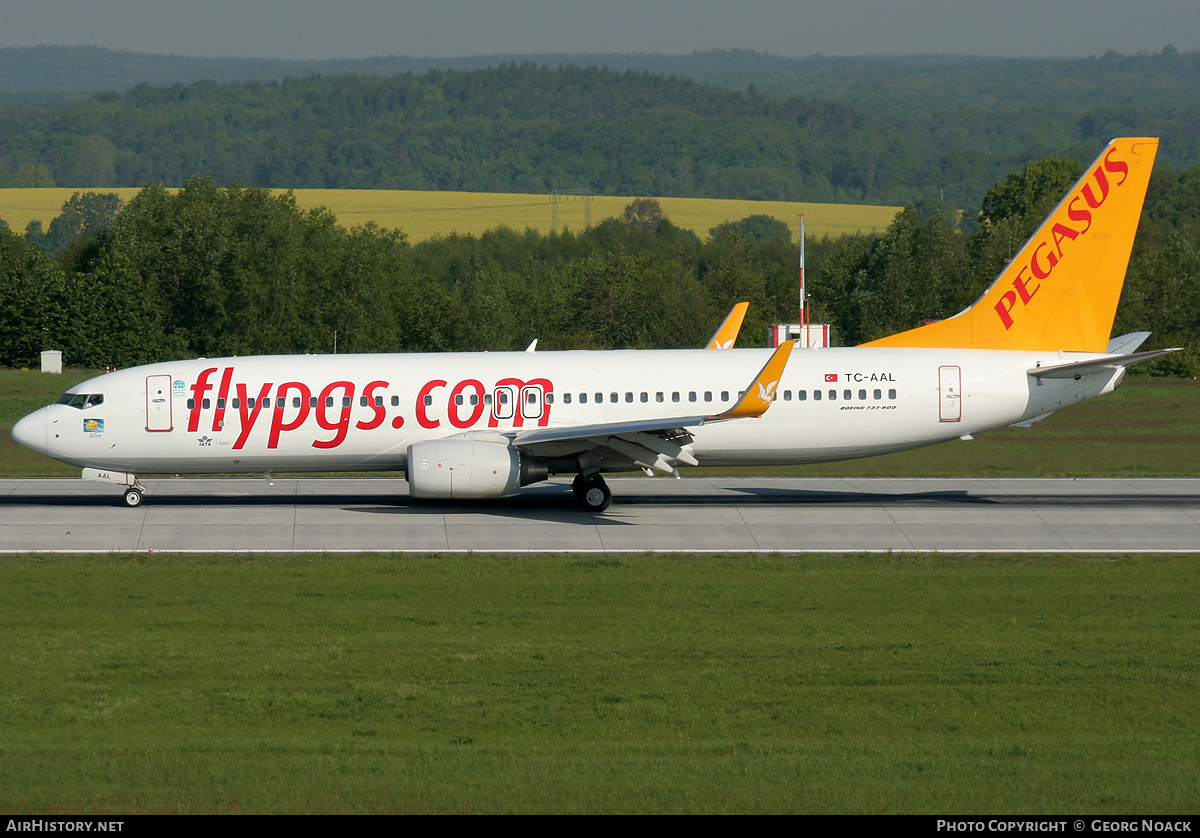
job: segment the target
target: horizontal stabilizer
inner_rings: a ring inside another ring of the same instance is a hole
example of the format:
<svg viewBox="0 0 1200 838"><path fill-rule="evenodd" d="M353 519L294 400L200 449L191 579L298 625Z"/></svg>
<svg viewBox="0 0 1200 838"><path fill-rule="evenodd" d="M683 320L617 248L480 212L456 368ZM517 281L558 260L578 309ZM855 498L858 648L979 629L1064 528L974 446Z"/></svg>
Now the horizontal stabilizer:
<svg viewBox="0 0 1200 838"><path fill-rule="evenodd" d="M1110 372L1118 368L1148 360L1170 353L1180 351L1179 347L1120 355L1114 355L1097 359L1072 363L1034 368L1027 371L1030 376L1041 379L1077 379L1087 375L1103 372Z"/></svg>
<svg viewBox="0 0 1200 838"><path fill-rule="evenodd" d="M1106 349L1106 353L1112 355L1126 355L1131 354L1136 351L1144 341L1150 337L1152 333L1148 331L1143 331L1123 335L1110 339Z"/></svg>

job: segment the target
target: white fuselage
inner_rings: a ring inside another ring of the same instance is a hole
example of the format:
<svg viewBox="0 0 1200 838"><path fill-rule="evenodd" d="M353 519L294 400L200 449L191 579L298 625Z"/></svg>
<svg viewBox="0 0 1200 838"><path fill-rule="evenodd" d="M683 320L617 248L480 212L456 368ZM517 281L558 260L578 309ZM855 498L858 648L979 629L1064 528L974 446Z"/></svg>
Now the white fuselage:
<svg viewBox="0 0 1200 838"><path fill-rule="evenodd" d="M632 420L718 414L729 408L772 353L769 349L525 352L243 357L161 363L102 375L72 388L71 393L103 396L97 405L55 403L21 420L12 432L17 441L59 460L84 467L144 473L388 470L404 468L407 448L413 443L473 431L511 432L516 428L575 426ZM701 465L798 464L861 457L918 447L1028 420L1114 389L1122 374L1116 370L1075 379L1033 379L1029 368L1100 357L1092 354L980 350L851 348L794 351L764 416L687 427L693 441L686 449Z"/></svg>

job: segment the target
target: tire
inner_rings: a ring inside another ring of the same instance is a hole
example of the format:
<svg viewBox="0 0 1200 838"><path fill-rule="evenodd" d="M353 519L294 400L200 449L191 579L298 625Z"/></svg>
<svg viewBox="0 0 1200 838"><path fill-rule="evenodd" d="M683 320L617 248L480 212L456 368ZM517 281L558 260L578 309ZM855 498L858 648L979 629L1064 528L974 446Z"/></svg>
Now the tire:
<svg viewBox="0 0 1200 838"><path fill-rule="evenodd" d="M143 494L141 490L137 488L130 488L125 491L123 498L124 506L131 508L135 508L141 505L143 498Z"/></svg>
<svg viewBox="0 0 1200 838"><path fill-rule="evenodd" d="M598 474L589 479L584 480L580 491L576 492L576 497L581 507L587 512L596 513L605 511L610 505L612 498L611 492L604 481Z"/></svg>

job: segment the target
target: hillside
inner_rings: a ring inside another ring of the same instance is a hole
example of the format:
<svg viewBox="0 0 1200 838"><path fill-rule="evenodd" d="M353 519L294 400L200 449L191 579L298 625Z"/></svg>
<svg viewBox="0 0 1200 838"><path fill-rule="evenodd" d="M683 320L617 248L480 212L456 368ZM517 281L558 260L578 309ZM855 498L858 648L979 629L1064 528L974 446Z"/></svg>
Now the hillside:
<svg viewBox="0 0 1200 838"><path fill-rule="evenodd" d="M1182 169L1200 163L1200 53L1109 54L1083 59L1006 59L942 56L789 59L741 50L666 55L486 56L458 59L386 57L357 61L306 62L159 56L85 48L0 49L0 186L136 187L152 180L176 187L194 173L274 187L405 189L538 193L583 187L598 195L636 195L902 204L920 198L960 208L975 206L986 189L1013 169L1045 156L1089 160L1112 135L1147 134L1163 138L1159 165Z"/></svg>

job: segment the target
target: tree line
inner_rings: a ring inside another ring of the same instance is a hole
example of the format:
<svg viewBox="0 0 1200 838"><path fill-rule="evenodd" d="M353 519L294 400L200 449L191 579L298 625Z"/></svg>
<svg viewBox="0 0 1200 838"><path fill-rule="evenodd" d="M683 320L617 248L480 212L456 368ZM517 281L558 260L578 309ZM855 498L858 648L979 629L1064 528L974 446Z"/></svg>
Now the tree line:
<svg viewBox="0 0 1200 838"><path fill-rule="evenodd" d="M739 345L766 345L768 323L796 321L798 257L788 225L758 216L722 225L701 236L673 225L651 202L632 203L625 216L582 230L545 234L501 228L476 236L449 235L412 245L400 231L367 225L346 230L327 209L301 210L291 196L235 183L221 188L210 178L193 177L174 195L160 186L145 187L126 205L103 193L76 194L46 231L32 224L25 236L0 228L0 365L35 365L41 349L63 349L66 363L84 367L121 366L185 357L280 353L378 352L522 349L535 338L544 349L699 347L735 301L752 302ZM976 299L1081 173L1073 160L1049 159L1029 164L989 190L970 226L933 201L910 204L883 233L809 241L807 278L817 320L833 324L836 344L851 345L954 314ZM1115 327L1119 332L1153 329L1155 346L1183 345L1188 351L1161 360L1150 370L1192 375L1200 373L1200 166L1179 174L1160 166L1152 180Z"/></svg>

